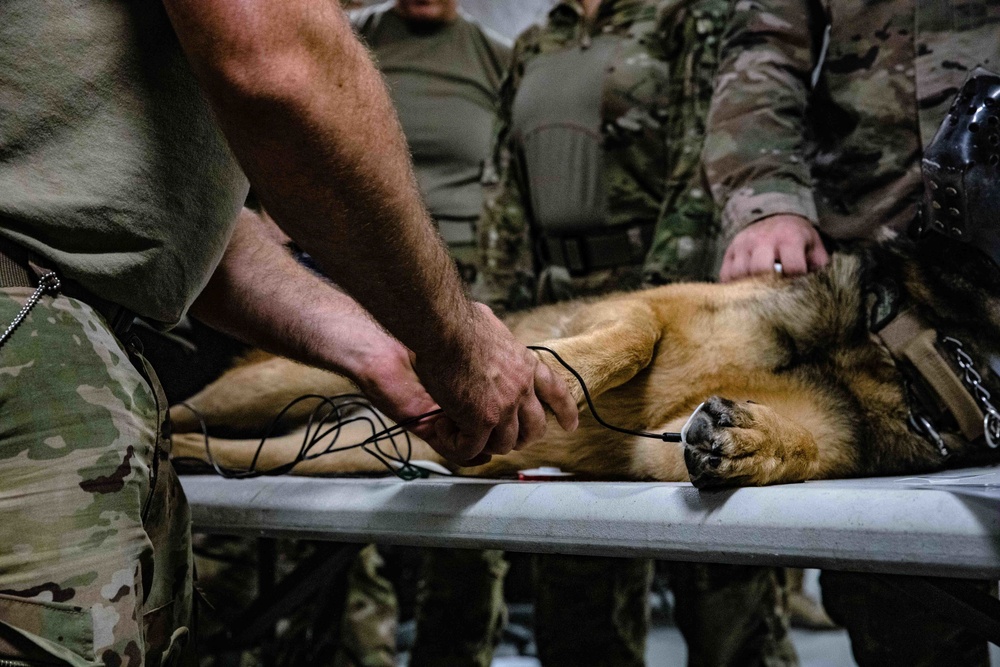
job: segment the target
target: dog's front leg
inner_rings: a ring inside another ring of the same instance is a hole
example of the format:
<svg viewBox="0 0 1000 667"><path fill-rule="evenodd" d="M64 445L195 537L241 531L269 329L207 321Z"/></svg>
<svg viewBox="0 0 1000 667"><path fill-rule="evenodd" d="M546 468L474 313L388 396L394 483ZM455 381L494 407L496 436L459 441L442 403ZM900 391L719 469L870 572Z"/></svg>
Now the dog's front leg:
<svg viewBox="0 0 1000 667"><path fill-rule="evenodd" d="M649 364L662 333L660 323L652 309L644 300L628 298L598 302L583 308L570 320L565 329L566 337L546 341L538 345L554 350L581 376L592 398L596 398L603 393L628 381ZM536 351L542 361L565 379L579 408L585 405L583 390L579 382L551 355L544 351Z"/></svg>
<svg viewBox="0 0 1000 667"><path fill-rule="evenodd" d="M683 431L685 463L692 483L699 488L758 485L800 481L824 476L819 444L813 433L804 426L767 406L749 401L739 402L713 396L700 406L690 418Z"/></svg>

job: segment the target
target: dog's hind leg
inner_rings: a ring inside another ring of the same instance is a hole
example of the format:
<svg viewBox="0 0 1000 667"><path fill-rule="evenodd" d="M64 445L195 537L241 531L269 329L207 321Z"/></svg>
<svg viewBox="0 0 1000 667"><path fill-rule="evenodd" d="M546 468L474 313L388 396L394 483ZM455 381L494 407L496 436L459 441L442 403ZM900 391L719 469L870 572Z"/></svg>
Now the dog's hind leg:
<svg viewBox="0 0 1000 667"><path fill-rule="evenodd" d="M194 410L189 409L183 405L175 405L169 410L174 433L197 432L201 427L198 415L202 417L209 429L224 428L229 432L254 433L265 429L288 404L304 395L332 396L358 392L357 388L344 377L328 371L303 365L280 357L268 357L263 360L234 367L185 402ZM317 405L317 400L305 400L298 403L283 416L282 425L288 427L304 422Z"/></svg>
<svg viewBox="0 0 1000 667"><path fill-rule="evenodd" d="M564 326L564 337L543 342L538 344L552 349L581 375L592 398L627 382L650 363L661 334L661 328L658 318L648 303L640 299L625 297L618 299L598 302L583 308ZM578 381L546 351L536 351L540 359L565 379L578 406L585 406L583 392Z"/></svg>
<svg viewBox="0 0 1000 667"><path fill-rule="evenodd" d="M690 418L683 431L685 461L692 483L699 487L763 485L828 477L849 473L853 466L852 431L847 424L838 425L840 419L833 411L813 410L805 398L805 405L781 405L783 415L772 407L750 401L738 402L715 396L703 403ZM801 415L801 420L792 419L789 414Z"/></svg>
<svg viewBox="0 0 1000 667"><path fill-rule="evenodd" d="M306 458L294 466L294 474L323 476L353 474L373 474L390 472L385 464L363 448L349 446L362 442L371 435L371 428L354 422L343 427L336 443L332 443L329 437L309 448ZM212 459L223 468L235 471L247 471L253 462L255 471L263 472L279 470L301 457L305 436L305 428L284 435L270 438L261 446L259 439L241 439L209 438L209 445ZM396 436L397 453L392 443L383 440L377 450L372 444L366 448L381 453L382 460L426 460L445 465L448 464L423 441L411 434L409 444L403 436ZM204 436L199 433L181 433L172 435L172 458L177 459L192 459L209 463L209 454ZM323 453L329 446L330 452Z"/></svg>

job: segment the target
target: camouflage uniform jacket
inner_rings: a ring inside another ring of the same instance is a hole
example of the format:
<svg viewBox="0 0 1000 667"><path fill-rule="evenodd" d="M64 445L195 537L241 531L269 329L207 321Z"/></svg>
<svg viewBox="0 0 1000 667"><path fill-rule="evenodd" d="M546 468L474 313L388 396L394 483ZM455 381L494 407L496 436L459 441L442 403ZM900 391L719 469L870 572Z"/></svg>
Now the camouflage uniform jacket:
<svg viewBox="0 0 1000 667"><path fill-rule="evenodd" d="M920 157L968 72L978 65L1000 69L1000 4L993 0L889 0L863 3L852 0L738 0L725 32L704 155L705 171L715 199L722 208L723 231L729 237L753 222L774 214L800 214L835 238L868 237L883 225L902 229L913 219L921 192Z"/></svg>
<svg viewBox="0 0 1000 667"><path fill-rule="evenodd" d="M615 32L626 39L626 45L617 52L604 75L601 111L609 225L656 223L652 250L647 259L648 273L688 277L705 273L702 261L707 240L713 235L713 206L703 186L698 166L720 34L728 7L728 0L604 0L593 20L585 18L581 4L575 0L563 0L550 11L546 25L529 28L516 42L511 70L502 88L496 157L499 168L499 185L489 198L479 232L484 275L492 281L493 295L517 288L518 276L533 274L530 228L532 223L516 138L511 131L512 107L528 63L540 54L587 46L593 35Z"/></svg>

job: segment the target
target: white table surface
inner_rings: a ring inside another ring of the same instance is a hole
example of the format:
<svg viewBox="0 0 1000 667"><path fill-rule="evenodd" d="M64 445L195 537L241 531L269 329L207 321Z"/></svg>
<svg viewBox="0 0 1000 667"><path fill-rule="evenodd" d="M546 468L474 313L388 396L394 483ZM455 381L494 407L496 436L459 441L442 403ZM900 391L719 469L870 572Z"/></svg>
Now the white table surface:
<svg viewBox="0 0 1000 667"><path fill-rule="evenodd" d="M322 539L332 541L477 548L615 556L646 556L674 560L803 566L892 573L1000 579L1000 468L977 468L906 477L819 481L761 488L701 492L687 483L593 482L528 482L437 477L409 482L392 479L327 479L281 476L232 481L209 475L181 476L192 510L195 530L210 533Z"/></svg>

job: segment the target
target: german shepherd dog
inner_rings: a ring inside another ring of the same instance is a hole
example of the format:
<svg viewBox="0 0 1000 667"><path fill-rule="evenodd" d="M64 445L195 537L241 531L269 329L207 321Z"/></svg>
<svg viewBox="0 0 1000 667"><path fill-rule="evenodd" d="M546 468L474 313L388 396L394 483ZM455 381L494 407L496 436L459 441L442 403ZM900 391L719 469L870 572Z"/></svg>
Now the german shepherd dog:
<svg viewBox="0 0 1000 667"><path fill-rule="evenodd" d="M956 376L969 375L956 362L955 341L973 363L981 388L1000 400L1000 272L974 247L940 236L922 243L901 236L837 251L825 270L797 278L772 276L728 284L678 284L543 307L507 320L518 340L551 348L582 376L598 414L607 423L633 430L683 432L682 443L670 443L607 430L595 420L578 382L546 351L535 354L565 378L581 410L579 429L568 434L553 424L540 442L461 473L490 477L511 475L522 469L553 465L587 479L689 481L699 487L776 484L813 479L912 473L987 461L995 451L986 445L982 427L970 436L917 375L904 355L894 354L876 331L897 313L913 314L935 336L931 344ZM231 370L189 401L211 428L248 431L262 429L287 402L302 394L335 394L354 391L347 379L278 358L258 355ZM383 464L358 449L304 461L294 471L303 474L384 472ZM262 470L293 460L301 446L305 407L286 414L287 434L267 442L257 463ZM206 458L205 443L192 411L177 405L172 410L175 456ZM212 439L212 454L223 466L246 467L257 448L257 440ZM424 442L416 441L412 457L447 464Z"/></svg>

